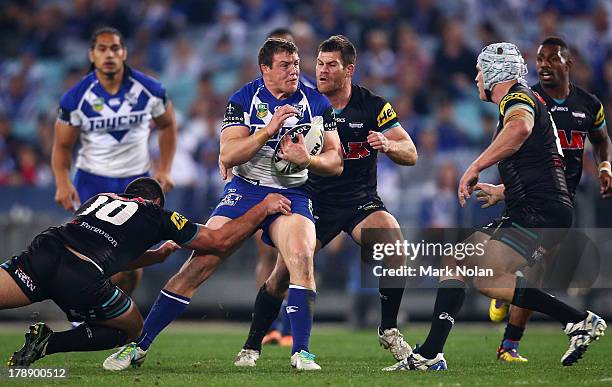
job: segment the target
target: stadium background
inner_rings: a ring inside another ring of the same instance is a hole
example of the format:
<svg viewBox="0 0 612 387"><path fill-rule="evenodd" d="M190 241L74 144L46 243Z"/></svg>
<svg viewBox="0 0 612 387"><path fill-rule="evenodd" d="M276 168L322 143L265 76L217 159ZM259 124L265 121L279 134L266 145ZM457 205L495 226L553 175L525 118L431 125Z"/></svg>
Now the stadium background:
<svg viewBox="0 0 612 387"><path fill-rule="evenodd" d="M64 220L68 216L53 202L54 184L49 164L55 115L60 96L87 71L88 35L98 26L111 25L126 34L129 65L161 79L176 108L179 125L179 141L172 171L177 187L168 197L168 205L195 220L204 220L216 203L222 186L217 169L219 128L228 94L258 75L256 52L268 32L277 27L289 27L294 33L302 61L302 72L313 75L317 43L333 34L346 34L358 47L357 81L389 99L418 147L418 166L398 168L385 157L379 158L379 193L403 227L467 227L484 224L501 209L482 210L474 203L466 210L459 209L455 193L458 177L470 161L489 143L497 120L495 106L480 102L474 82L476 55L484 44L505 40L518 43L530 68L529 83L535 82L534 62L537 43L547 36L558 35L569 41L574 51L573 80L602 99L609 118L612 114L612 1L538 0L534 1L438 0L354 0L348 1L246 0L240 1L156 0L142 1L96 0L20 1L0 0L0 257L6 258L24 249L32 236L46 227ZM375 324L378 310L376 291L359 287L359 249L345 237L317 256L318 286L317 318L351 321L355 325ZM199 290L186 317L206 319L248 319L256 290L253 275L257 260L251 240ZM612 201L601 201L592 154L587 148L584 173L577 197L579 227L612 227ZM146 269L143 283L134 296L145 314L166 279L178 269L186 255L178 253L163 264ZM408 289L403 303L402 318L429 319L434 292ZM609 291L573 294L576 305L587 303L600 313L612 315L612 298ZM47 304L14 311L0 311L0 319L23 319L36 310L43 319L62 317L56 308ZM469 297L462 316L474 319L486 318L485 297ZM498 176L492 169L480 177L482 181L495 182ZM151 150L156 156L156 141L152 135Z"/></svg>

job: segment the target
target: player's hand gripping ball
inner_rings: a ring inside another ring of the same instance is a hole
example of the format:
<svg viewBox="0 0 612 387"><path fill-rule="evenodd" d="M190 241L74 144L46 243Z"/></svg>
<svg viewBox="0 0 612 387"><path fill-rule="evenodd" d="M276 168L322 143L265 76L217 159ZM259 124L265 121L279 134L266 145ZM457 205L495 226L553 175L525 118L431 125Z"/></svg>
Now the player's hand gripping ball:
<svg viewBox="0 0 612 387"><path fill-rule="evenodd" d="M281 147L284 138L288 136L294 143L298 143L298 136L301 134L304 138L304 143L307 151L310 156L315 156L321 153L324 141L323 132L323 125L322 118L316 117L311 124L309 123L298 125L286 131L280 138L276 147L272 161L275 169L282 175L290 175L301 171L305 168L280 157Z"/></svg>

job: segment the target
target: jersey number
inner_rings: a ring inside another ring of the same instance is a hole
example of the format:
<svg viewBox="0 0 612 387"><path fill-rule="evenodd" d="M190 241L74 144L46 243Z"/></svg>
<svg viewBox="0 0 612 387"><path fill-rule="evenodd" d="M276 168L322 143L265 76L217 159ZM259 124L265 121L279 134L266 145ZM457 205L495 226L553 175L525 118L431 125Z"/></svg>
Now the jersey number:
<svg viewBox="0 0 612 387"><path fill-rule="evenodd" d="M572 130L571 133L571 140L569 142L565 131L561 131L559 134L561 145L563 149L569 149L573 150L580 149L584 149L584 136L583 132L576 131Z"/></svg>
<svg viewBox="0 0 612 387"><path fill-rule="evenodd" d="M344 159L356 159L365 158L370 155L370 151L366 148L367 142L347 142L348 150L343 147Z"/></svg>
<svg viewBox="0 0 612 387"><path fill-rule="evenodd" d="M110 198L106 196L99 196L87 209L79 215L87 215L96 210L95 216L99 219L110 223L117 226L122 225L134 215L138 209L138 204L134 202L127 202L119 200L113 200L108 203L106 203ZM119 211L115 210L123 206ZM115 212L112 216L109 214Z"/></svg>

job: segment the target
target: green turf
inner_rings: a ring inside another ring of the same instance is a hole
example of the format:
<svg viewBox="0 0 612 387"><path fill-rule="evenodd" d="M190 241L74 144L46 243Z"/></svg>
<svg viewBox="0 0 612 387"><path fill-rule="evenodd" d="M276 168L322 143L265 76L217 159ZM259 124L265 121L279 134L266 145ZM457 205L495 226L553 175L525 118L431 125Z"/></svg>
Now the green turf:
<svg viewBox="0 0 612 387"><path fill-rule="evenodd" d="M523 353L531 359L528 364L500 364L495 361L494 352L500 336L500 326L486 325L457 327L446 345L446 357L451 370L444 372L419 372L383 373L379 369L393 363L391 356L379 347L374 333L335 328L315 328L311 348L323 370L316 373L299 373L290 369L288 348L266 347L256 369L238 369L232 365L233 358L241 346L246 328L242 326L223 328L202 325L195 328L172 329L162 334L149 352L147 360L142 368L119 373L105 372L100 364L111 351L94 353L60 354L47 357L35 363L35 367L66 367L69 371L69 378L65 380L23 381L29 384L57 384L106 387L158 385L163 386L178 385L233 386L268 386L272 385L325 386L341 385L378 386L400 385L405 386L478 386L492 385L584 386L612 384L612 344L604 338L595 344L578 364L572 367L561 367L559 359L566 348L567 341L561 331L551 326L531 326L522 344ZM22 334L4 332L0 330L0 355L5 358L22 344ZM422 327L404 330L410 343L424 339L426 330ZM0 385L6 384L6 378L0 380Z"/></svg>

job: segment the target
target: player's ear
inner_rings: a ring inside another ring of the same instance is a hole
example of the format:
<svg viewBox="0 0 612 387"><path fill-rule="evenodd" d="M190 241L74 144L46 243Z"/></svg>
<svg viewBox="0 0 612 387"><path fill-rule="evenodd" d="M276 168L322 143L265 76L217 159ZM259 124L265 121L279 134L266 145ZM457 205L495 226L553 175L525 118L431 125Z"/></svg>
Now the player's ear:
<svg viewBox="0 0 612 387"><path fill-rule="evenodd" d="M346 67L347 71L347 77L352 77L354 74L355 68L355 64L350 64Z"/></svg>
<svg viewBox="0 0 612 387"><path fill-rule="evenodd" d="M265 64L260 64L260 70L262 74L262 75L268 72L269 72L270 68Z"/></svg>
<svg viewBox="0 0 612 387"><path fill-rule="evenodd" d="M127 59L128 54L128 50L127 46L124 46L123 49L122 61L125 62Z"/></svg>
<svg viewBox="0 0 612 387"><path fill-rule="evenodd" d="M94 64L93 50L91 49L89 49L88 54L89 59L90 63Z"/></svg>

